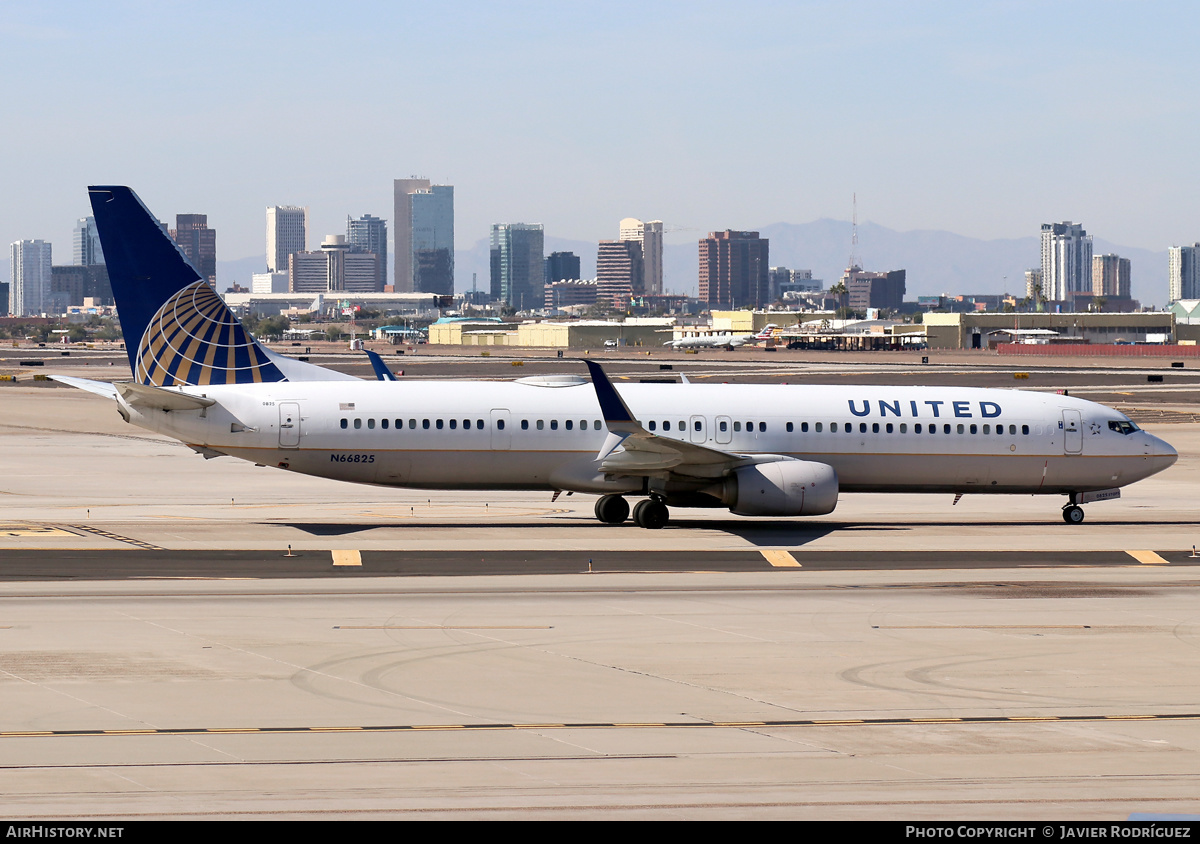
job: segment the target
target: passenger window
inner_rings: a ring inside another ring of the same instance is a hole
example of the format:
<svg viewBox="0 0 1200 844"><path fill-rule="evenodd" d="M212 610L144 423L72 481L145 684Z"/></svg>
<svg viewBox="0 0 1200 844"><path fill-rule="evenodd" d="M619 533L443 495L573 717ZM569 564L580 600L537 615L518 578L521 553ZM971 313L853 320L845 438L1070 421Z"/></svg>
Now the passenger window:
<svg viewBox="0 0 1200 844"><path fill-rule="evenodd" d="M497 430L505 430L505 420L499 418L496 422L496 426Z"/></svg>
<svg viewBox="0 0 1200 844"><path fill-rule="evenodd" d="M648 424L648 430L652 432L656 430L656 422L652 420Z"/></svg>
<svg viewBox="0 0 1200 844"><path fill-rule="evenodd" d="M815 424L815 432L822 432L822 428L823 424L824 423L818 422L816 423Z"/></svg>
<svg viewBox="0 0 1200 844"><path fill-rule="evenodd" d="M766 432L766 422L759 422L759 432ZM700 429L699 423L696 423L696 430Z"/></svg>
<svg viewBox="0 0 1200 844"><path fill-rule="evenodd" d="M443 429L444 425L443 420L439 418L435 422L436 428L439 430Z"/></svg>
<svg viewBox="0 0 1200 844"><path fill-rule="evenodd" d="M340 426L343 430L348 428L348 421L345 417L340 420Z"/></svg>
<svg viewBox="0 0 1200 844"><path fill-rule="evenodd" d="M536 427L539 431L544 429L544 421L539 419L536 423Z"/></svg>
<svg viewBox="0 0 1200 844"><path fill-rule="evenodd" d="M793 423L789 421L789 422L786 423L786 430L788 433L792 433L794 429Z"/></svg>
<svg viewBox="0 0 1200 844"><path fill-rule="evenodd" d="M807 433L809 429L809 422L801 422L801 432Z"/></svg>
<svg viewBox="0 0 1200 844"><path fill-rule="evenodd" d="M557 430L558 428L558 421L556 420L551 420L550 423L550 429L553 430Z"/></svg>
<svg viewBox="0 0 1200 844"><path fill-rule="evenodd" d="M971 424L970 427L970 434L975 435L977 432L977 425L975 424Z"/></svg>
<svg viewBox="0 0 1200 844"><path fill-rule="evenodd" d="M734 421L733 428L734 432L741 432L741 421Z"/></svg>
<svg viewBox="0 0 1200 844"><path fill-rule="evenodd" d="M1027 425L1022 425L1022 434L1024 435L1028 435L1029 433L1029 426Z"/></svg>
<svg viewBox="0 0 1200 844"><path fill-rule="evenodd" d="M872 432L878 434L880 431L879 423L873 423L872 426Z"/></svg>
<svg viewBox="0 0 1200 844"><path fill-rule="evenodd" d="M594 430L598 430L597 431L601 430L602 425L601 424L601 420L594 420Z"/></svg>
<svg viewBox="0 0 1200 844"><path fill-rule="evenodd" d="M587 420L579 420L579 431L587 431Z"/></svg>
<svg viewBox="0 0 1200 844"><path fill-rule="evenodd" d="M961 435L965 433L965 428L964 424L960 423L957 426L957 433Z"/></svg>
<svg viewBox="0 0 1200 844"><path fill-rule="evenodd" d="M463 430L467 430L471 429L471 419L463 419Z"/></svg>
<svg viewBox="0 0 1200 844"><path fill-rule="evenodd" d="M457 429L457 420L453 418L449 420L449 426L451 430ZM441 427L440 425L439 423L439 427Z"/></svg>
<svg viewBox="0 0 1200 844"><path fill-rule="evenodd" d="M836 432L840 429L838 429L838 424L837 422L833 422L830 426L830 431L832 432Z"/></svg>
<svg viewBox="0 0 1200 844"><path fill-rule="evenodd" d="M408 427L411 431L416 428L416 421L414 418L410 418L408 422Z"/></svg>
<svg viewBox="0 0 1200 844"><path fill-rule="evenodd" d="M362 421L361 418L356 418L354 421L354 429L361 429L362 425Z"/></svg>
<svg viewBox="0 0 1200 844"><path fill-rule="evenodd" d="M943 427L943 433L947 435L951 433L951 425L947 423Z"/></svg>
<svg viewBox="0 0 1200 844"><path fill-rule="evenodd" d="M569 431L573 429L573 420L565 420L565 429Z"/></svg>
<svg viewBox="0 0 1200 844"><path fill-rule="evenodd" d="M860 423L859 428L860 433L866 433L867 427L866 423ZM878 430L876 424L876 432Z"/></svg>
<svg viewBox="0 0 1200 844"><path fill-rule="evenodd" d="M702 423L698 420L694 422L694 431L699 432L702 430Z"/></svg>
<svg viewBox="0 0 1200 844"><path fill-rule="evenodd" d="M484 424L484 420L480 419L476 419L476 428L479 430L483 430L485 426ZM502 429L502 424L501 427Z"/></svg>
<svg viewBox="0 0 1200 844"><path fill-rule="evenodd" d="M389 428L389 420L385 418L380 420L381 427L385 430Z"/></svg>
<svg viewBox="0 0 1200 844"><path fill-rule="evenodd" d="M725 421L719 421L719 430L722 432L726 432L728 429L728 423ZM344 423L342 427L345 427Z"/></svg>
<svg viewBox="0 0 1200 844"><path fill-rule="evenodd" d="M367 420L367 429L375 429L375 421L372 417Z"/></svg>
<svg viewBox="0 0 1200 844"><path fill-rule="evenodd" d="M886 433L893 433L894 429L892 423L887 423L886 426Z"/></svg>
<svg viewBox="0 0 1200 844"><path fill-rule="evenodd" d="M907 433L907 423L900 423L899 428L899 433L903 434ZM890 431L890 423L889 425L889 433Z"/></svg>
<svg viewBox="0 0 1200 844"><path fill-rule="evenodd" d="M923 432L922 423L914 423L914 433L919 434Z"/></svg>
<svg viewBox="0 0 1200 844"><path fill-rule="evenodd" d="M430 429L430 420L426 418L422 420L422 428L426 430Z"/></svg>

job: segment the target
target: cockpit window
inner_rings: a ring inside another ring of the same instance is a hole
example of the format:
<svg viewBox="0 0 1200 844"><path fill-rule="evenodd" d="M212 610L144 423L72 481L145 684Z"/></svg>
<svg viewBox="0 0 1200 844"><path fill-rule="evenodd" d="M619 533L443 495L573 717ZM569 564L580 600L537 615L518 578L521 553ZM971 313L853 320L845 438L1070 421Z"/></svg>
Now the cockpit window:
<svg viewBox="0 0 1200 844"><path fill-rule="evenodd" d="M1129 420L1112 420L1108 422L1109 430L1117 432L1123 435L1130 435L1138 430L1137 426Z"/></svg>

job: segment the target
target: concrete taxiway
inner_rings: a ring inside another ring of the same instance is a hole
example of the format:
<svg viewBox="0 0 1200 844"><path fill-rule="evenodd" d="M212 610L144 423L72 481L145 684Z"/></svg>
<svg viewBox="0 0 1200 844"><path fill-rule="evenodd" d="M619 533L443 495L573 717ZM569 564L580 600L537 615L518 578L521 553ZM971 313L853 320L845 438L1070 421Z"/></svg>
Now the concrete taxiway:
<svg viewBox="0 0 1200 844"><path fill-rule="evenodd" d="M1177 466L1089 509L1082 527L1062 523L1057 498L845 496L831 518L773 523L704 511L684 512L664 531L597 525L590 497L383 490L299 477L226 459L206 461L184 447L127 425L99 397L41 384L0 387L0 779L9 818L277 817L1119 819L1133 812L1193 813L1200 809L1200 559L1193 558L1200 430L1187 403L1135 388L1127 371L1065 373L1175 423L1148 427L1180 450Z"/></svg>

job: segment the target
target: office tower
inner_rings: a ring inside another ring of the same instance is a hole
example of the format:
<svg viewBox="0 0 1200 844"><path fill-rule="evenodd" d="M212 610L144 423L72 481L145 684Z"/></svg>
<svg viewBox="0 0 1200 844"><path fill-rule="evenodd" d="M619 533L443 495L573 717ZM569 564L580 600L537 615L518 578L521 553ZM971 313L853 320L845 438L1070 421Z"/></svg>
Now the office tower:
<svg viewBox="0 0 1200 844"><path fill-rule="evenodd" d="M491 270L491 291L493 299L502 301L518 311L542 308L544 300L544 233L542 224L511 223L492 225L490 258Z"/></svg>
<svg viewBox="0 0 1200 844"><path fill-rule="evenodd" d="M624 218L619 225L619 239L623 241L638 241L642 247L642 254L644 283L643 287L645 295L661 295L663 291L663 238L664 226L662 221L644 222L635 218Z"/></svg>
<svg viewBox="0 0 1200 844"><path fill-rule="evenodd" d="M94 218L90 216L78 219L73 232L72 264L82 266L102 265L105 263L97 229Z"/></svg>
<svg viewBox="0 0 1200 844"><path fill-rule="evenodd" d="M906 270L898 270L884 273L878 272L865 272L856 266L852 266L843 274L842 281L847 291L847 306L856 311L865 311L870 308L898 310L902 307L903 297L906 291Z"/></svg>
<svg viewBox="0 0 1200 844"><path fill-rule="evenodd" d="M644 295L644 268L641 243L633 240L599 241L597 260L597 301L623 309L629 306L631 298Z"/></svg>
<svg viewBox="0 0 1200 844"><path fill-rule="evenodd" d="M386 221L371 215L364 215L356 221L348 217L346 240L353 253L371 253L377 256L377 268L376 291L381 293L387 284L387 228Z"/></svg>
<svg viewBox="0 0 1200 844"><path fill-rule="evenodd" d="M1042 271L1039 269L1030 269L1025 272L1026 292L1026 297L1032 301L1043 296L1044 289Z"/></svg>
<svg viewBox="0 0 1200 844"><path fill-rule="evenodd" d="M1067 221L1059 224L1043 224L1041 228L1041 266L1044 298L1055 301L1064 301L1078 293L1091 293L1092 239L1080 225Z"/></svg>
<svg viewBox="0 0 1200 844"><path fill-rule="evenodd" d="M723 232L710 232L708 238L699 241L699 298L711 305L734 308L746 306L761 307L769 303L769 240L759 237L758 232L727 230Z"/></svg>
<svg viewBox="0 0 1200 844"><path fill-rule="evenodd" d="M1092 283L1091 292L1093 296L1113 298L1130 298L1130 285L1131 265L1129 259L1122 258L1114 254L1107 254L1093 257L1092 266Z"/></svg>
<svg viewBox="0 0 1200 844"><path fill-rule="evenodd" d="M454 291L454 240L453 185L431 185L428 179L394 179L395 227L395 257L394 292L427 292L451 296Z"/></svg>
<svg viewBox="0 0 1200 844"><path fill-rule="evenodd" d="M319 251L291 253L289 269L289 288L292 293L337 293L341 292L362 293L378 292L375 287L377 280L377 256L373 253L353 253L344 235L329 235L324 238Z"/></svg>
<svg viewBox="0 0 1200 844"><path fill-rule="evenodd" d="M106 265L102 264L80 265L52 265L51 280L51 298L54 302L55 312L64 312L68 306L82 306L85 299L92 299L103 305L113 305L114 301Z"/></svg>
<svg viewBox="0 0 1200 844"><path fill-rule="evenodd" d="M557 281L579 279L581 275L581 268L580 258L572 252L554 252L545 259L545 267L544 280L547 285Z"/></svg>
<svg viewBox="0 0 1200 844"><path fill-rule="evenodd" d="M173 239L200 275L207 280L210 286L216 288L216 231L207 226L207 216L203 214L176 214L176 228L167 233Z"/></svg>
<svg viewBox="0 0 1200 844"><path fill-rule="evenodd" d="M564 279L546 283L544 307L549 310L555 310L573 306L586 305L594 305L598 300L598 284L596 280Z"/></svg>
<svg viewBox="0 0 1200 844"><path fill-rule="evenodd" d="M10 311L15 316L36 316L46 312L50 297L52 273L51 244L40 240L24 240L11 243L10 288Z"/></svg>
<svg viewBox="0 0 1200 844"><path fill-rule="evenodd" d="M10 288L10 283L3 281L0 285L0 316L2 316L10 314L10 298L9 294Z"/></svg>
<svg viewBox="0 0 1200 844"><path fill-rule="evenodd" d="M1182 299L1200 299L1200 248L1200 242L1190 246L1173 246L1169 248L1169 302L1173 303Z"/></svg>
<svg viewBox="0 0 1200 844"><path fill-rule="evenodd" d="M307 251L307 208L294 206L275 206L266 208L266 247L267 273L289 272L289 254Z"/></svg>

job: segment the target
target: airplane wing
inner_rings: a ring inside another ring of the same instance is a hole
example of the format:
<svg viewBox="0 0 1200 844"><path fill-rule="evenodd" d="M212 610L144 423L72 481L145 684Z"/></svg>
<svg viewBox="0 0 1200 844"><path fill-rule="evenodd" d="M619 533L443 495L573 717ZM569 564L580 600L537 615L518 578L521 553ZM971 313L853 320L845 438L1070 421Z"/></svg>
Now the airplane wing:
<svg viewBox="0 0 1200 844"><path fill-rule="evenodd" d="M743 466L794 459L784 455L768 454L744 454L724 451L669 437L659 436L646 430L634 417L599 364L585 358L584 363L588 366L609 435L597 458L603 471L609 474L643 476L673 473L698 478L720 478L732 470Z"/></svg>

